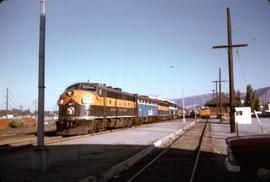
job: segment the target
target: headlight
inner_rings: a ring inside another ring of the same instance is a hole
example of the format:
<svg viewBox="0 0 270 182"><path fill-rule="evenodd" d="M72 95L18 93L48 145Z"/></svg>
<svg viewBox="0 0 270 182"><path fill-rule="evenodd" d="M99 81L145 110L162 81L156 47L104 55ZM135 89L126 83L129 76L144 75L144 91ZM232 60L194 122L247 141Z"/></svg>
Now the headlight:
<svg viewBox="0 0 270 182"><path fill-rule="evenodd" d="M93 103L93 99L89 96L85 97L81 100L82 104L89 104Z"/></svg>
<svg viewBox="0 0 270 182"><path fill-rule="evenodd" d="M69 91L65 94L68 96L73 96L74 95L75 97L76 93L76 92L72 90L73 91Z"/></svg>
<svg viewBox="0 0 270 182"><path fill-rule="evenodd" d="M73 107L68 107L67 110L67 114L70 115L74 115L75 113L75 108Z"/></svg>

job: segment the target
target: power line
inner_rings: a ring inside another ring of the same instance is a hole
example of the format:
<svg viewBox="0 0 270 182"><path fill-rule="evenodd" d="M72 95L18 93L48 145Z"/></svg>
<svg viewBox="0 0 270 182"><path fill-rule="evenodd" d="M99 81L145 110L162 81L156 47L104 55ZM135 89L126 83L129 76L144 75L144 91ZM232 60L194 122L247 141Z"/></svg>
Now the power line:
<svg viewBox="0 0 270 182"><path fill-rule="evenodd" d="M248 82L247 81L244 70L243 69L240 59L239 52L237 48L236 51L237 56L238 60L237 58L239 65L242 75L244 79L245 84L246 86Z"/></svg>

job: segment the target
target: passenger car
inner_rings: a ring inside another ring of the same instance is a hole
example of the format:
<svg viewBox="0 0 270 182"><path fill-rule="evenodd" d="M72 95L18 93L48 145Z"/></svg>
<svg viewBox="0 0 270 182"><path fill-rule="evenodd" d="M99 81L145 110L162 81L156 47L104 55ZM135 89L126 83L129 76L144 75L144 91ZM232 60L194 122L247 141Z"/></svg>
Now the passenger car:
<svg viewBox="0 0 270 182"><path fill-rule="evenodd" d="M252 172L252 173L256 172L258 177L268 180L270 179L270 134L266 134L262 135L258 135L240 136L230 137L226 139L227 147L227 151L228 155L225 161L225 165L228 171L233 172L238 172L243 171L248 172Z"/></svg>

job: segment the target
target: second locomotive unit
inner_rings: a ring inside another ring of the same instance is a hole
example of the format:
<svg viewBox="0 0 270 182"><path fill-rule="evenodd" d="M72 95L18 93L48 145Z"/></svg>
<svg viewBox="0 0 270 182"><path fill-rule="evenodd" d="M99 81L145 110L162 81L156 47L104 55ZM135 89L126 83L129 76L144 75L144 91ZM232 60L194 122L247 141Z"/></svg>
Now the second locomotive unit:
<svg viewBox="0 0 270 182"><path fill-rule="evenodd" d="M176 104L168 101L155 99L145 96L124 92L119 88L114 88L96 83L76 83L66 88L63 94L61 94L58 101L59 109L59 120L56 122L58 134L69 135L86 134L92 132L98 132L99 130L103 130L122 127L128 127L145 123L153 122L170 119L173 119L177 117L177 108Z"/></svg>

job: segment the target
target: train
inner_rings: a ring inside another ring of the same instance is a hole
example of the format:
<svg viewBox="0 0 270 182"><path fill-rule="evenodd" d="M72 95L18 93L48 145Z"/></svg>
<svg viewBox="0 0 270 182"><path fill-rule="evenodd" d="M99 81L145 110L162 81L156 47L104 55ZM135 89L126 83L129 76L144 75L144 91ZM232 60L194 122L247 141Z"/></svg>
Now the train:
<svg viewBox="0 0 270 182"><path fill-rule="evenodd" d="M177 114L178 108L176 104L167 100L154 98L152 97L125 92L120 88L114 88L104 84L85 82L80 82L68 86L65 90L59 97L58 101L59 111L59 117L56 123L57 133L61 135L79 135L84 134L117 128L127 127L166 120L175 119L177 118Z"/></svg>
<svg viewBox="0 0 270 182"><path fill-rule="evenodd" d="M202 107L199 112L199 114L200 118L204 118L209 119L211 114L211 109L210 111L209 107Z"/></svg>

